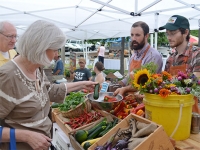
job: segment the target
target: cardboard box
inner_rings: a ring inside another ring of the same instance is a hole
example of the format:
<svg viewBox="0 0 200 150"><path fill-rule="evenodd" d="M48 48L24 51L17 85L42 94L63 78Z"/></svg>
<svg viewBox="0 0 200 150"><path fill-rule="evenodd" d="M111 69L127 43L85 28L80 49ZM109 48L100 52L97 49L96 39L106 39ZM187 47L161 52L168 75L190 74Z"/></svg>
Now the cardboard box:
<svg viewBox="0 0 200 150"><path fill-rule="evenodd" d="M141 143L133 150L150 150L148 149L155 150L164 149L173 150L174 148L169 139L169 138L164 130L164 128L160 125L158 125L158 128L152 133ZM141 117L134 114L131 114L124 119L112 129L106 134L97 142L90 146L88 150L94 150L97 146L101 146L105 144L111 136L115 134L119 128L123 129L129 126L129 122L128 121L132 118L133 118L141 122L149 124L152 122L146 119Z"/></svg>
<svg viewBox="0 0 200 150"><path fill-rule="evenodd" d="M66 136L56 123L54 123L53 126L53 136L52 143L56 148L58 150L68 150L72 149L72 145L70 143L69 137Z"/></svg>
<svg viewBox="0 0 200 150"><path fill-rule="evenodd" d="M75 132L79 130L86 130L86 131L90 129L96 125L100 122L103 121L101 120L103 119L99 120L90 126L80 128L77 130L69 133L69 138L72 145L75 150L84 150L82 146L77 142L73 135L74 135ZM108 122L110 122L114 120L116 118L117 118L119 123L121 120L120 119L104 111L101 112L104 113L105 113L105 117L106 117Z"/></svg>
<svg viewBox="0 0 200 150"><path fill-rule="evenodd" d="M68 118L64 118L61 113L60 115L58 112L54 113L54 117L56 122L66 135L69 136L69 133L72 132L79 130L83 128L85 128L101 121L104 117L109 116L114 116L104 111L96 110L97 111L101 113L103 117L99 120L96 121L83 126L75 129L72 129L69 125L65 124L64 123L70 120Z"/></svg>

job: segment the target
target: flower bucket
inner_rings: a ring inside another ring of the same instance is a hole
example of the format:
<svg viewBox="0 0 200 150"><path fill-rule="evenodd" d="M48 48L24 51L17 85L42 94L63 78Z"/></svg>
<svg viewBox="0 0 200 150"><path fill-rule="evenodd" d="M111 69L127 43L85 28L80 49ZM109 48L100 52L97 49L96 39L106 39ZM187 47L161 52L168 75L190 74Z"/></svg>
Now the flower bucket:
<svg viewBox="0 0 200 150"><path fill-rule="evenodd" d="M191 120L192 114L192 106L194 103L193 95L190 94L186 95L170 95L166 98L163 98L159 95L145 93L144 103L145 105L145 117L150 120L155 122L163 126L165 131L168 135L169 136L176 140L183 140L187 139L190 135Z"/></svg>

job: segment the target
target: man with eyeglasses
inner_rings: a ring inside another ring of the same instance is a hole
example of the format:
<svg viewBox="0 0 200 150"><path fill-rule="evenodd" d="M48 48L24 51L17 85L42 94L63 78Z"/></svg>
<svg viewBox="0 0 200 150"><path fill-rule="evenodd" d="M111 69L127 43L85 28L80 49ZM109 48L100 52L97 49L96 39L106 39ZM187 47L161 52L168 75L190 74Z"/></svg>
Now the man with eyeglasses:
<svg viewBox="0 0 200 150"><path fill-rule="evenodd" d="M70 72L73 76L74 78L73 82L83 81L87 81L91 80L92 76L90 70L85 67L86 63L86 60L83 58L79 58L79 63L78 61L80 68L75 70L75 72L72 68L70 71Z"/></svg>
<svg viewBox="0 0 200 150"><path fill-rule="evenodd" d="M177 75L178 71L182 71L185 72L187 71L192 72L198 77L200 77L200 49L192 44L193 43L189 43L190 35L190 27L188 19L182 16L178 15L173 15L173 16L169 18L168 22L163 26L158 29L161 30L166 29L166 35L168 39L170 47L175 49L175 52L170 55L166 63L165 70L166 71L173 75ZM195 98L195 104L193 107L193 112L197 112L200 113L199 109L198 108L198 100L199 99Z"/></svg>
<svg viewBox="0 0 200 150"><path fill-rule="evenodd" d="M15 50L13 49L15 45L17 38L16 40L17 36L17 32L16 29L13 24L10 23L6 21L2 21L4 22L0 22L0 66L1 66L10 60L17 54Z"/></svg>

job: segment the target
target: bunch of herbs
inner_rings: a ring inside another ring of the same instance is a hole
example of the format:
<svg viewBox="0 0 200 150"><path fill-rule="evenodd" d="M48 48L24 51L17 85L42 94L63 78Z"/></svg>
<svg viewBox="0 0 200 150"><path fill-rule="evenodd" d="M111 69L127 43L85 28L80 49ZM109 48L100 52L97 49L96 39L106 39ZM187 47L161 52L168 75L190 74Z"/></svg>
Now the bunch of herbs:
<svg viewBox="0 0 200 150"><path fill-rule="evenodd" d="M78 105L84 102L85 98L84 99L85 94L81 92L72 92L67 96L66 97L64 102L62 102L64 103L59 105L59 110L62 111L67 111L71 109L73 109Z"/></svg>

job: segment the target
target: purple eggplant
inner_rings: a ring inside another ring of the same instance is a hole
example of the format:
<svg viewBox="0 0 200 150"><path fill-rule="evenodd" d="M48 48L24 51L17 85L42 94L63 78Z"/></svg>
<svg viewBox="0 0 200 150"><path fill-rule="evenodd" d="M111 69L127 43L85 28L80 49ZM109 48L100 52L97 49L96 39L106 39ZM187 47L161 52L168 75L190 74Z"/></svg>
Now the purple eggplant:
<svg viewBox="0 0 200 150"><path fill-rule="evenodd" d="M129 141L125 140L119 140L115 146L116 150L122 150L123 148L127 148L128 146Z"/></svg>
<svg viewBox="0 0 200 150"><path fill-rule="evenodd" d="M94 149L97 150L107 150L103 147L105 146L98 146Z"/></svg>
<svg viewBox="0 0 200 150"><path fill-rule="evenodd" d="M112 143L111 143L107 146L106 150L111 150L112 146Z"/></svg>
<svg viewBox="0 0 200 150"><path fill-rule="evenodd" d="M118 150L116 148L112 148L111 150Z"/></svg>

